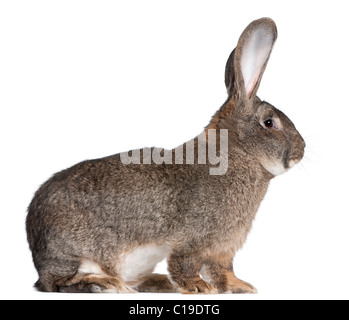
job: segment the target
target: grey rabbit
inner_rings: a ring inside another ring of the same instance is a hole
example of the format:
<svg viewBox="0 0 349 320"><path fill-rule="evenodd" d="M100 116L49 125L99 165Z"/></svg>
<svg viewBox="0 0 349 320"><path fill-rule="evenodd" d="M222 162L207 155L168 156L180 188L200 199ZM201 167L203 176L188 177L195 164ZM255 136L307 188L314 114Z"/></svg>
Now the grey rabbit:
<svg viewBox="0 0 349 320"><path fill-rule="evenodd" d="M26 221L27 237L39 278L35 285L39 291L52 292L170 292L193 293L257 293L252 285L237 278L233 270L233 260L236 253L244 244L257 211L272 178L287 171L303 159L305 142L287 116L273 106L257 97L257 91L277 36L276 24L270 18L262 18L251 23L243 32L235 49L227 61L225 76L228 98L199 136L180 147L170 150L144 148L95 160L84 161L53 176L38 189L29 207ZM169 276L153 273L156 264L167 258ZM211 147L220 160L213 169L210 165L209 151ZM209 134L213 132L226 132L227 149L223 148L225 141L222 136L209 140ZM225 160L227 164L221 174L213 173ZM183 156L182 162L172 163L181 149ZM193 146L194 156L189 155L189 146ZM204 158L198 152L205 148ZM148 155L154 153L150 163Z"/></svg>

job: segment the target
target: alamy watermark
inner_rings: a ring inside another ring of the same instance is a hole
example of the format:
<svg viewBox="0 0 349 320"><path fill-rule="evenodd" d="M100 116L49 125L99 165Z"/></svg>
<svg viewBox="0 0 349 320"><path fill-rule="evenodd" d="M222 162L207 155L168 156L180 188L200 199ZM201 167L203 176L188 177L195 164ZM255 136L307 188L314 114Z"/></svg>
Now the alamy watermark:
<svg viewBox="0 0 349 320"><path fill-rule="evenodd" d="M151 164L153 163L159 165L164 163L167 164L183 164L194 165L195 159L197 159L197 164L209 164L213 166L209 170L209 175L223 175L227 172L228 166L228 129L221 129L217 131L214 129L208 129L206 133L205 131L196 138L172 150L167 150L159 148L145 148L122 153L120 155L121 162L126 165L131 164ZM217 147L218 136L216 135L219 134L219 142ZM184 155L184 147L185 149L185 158ZM141 151L143 156L141 158Z"/></svg>

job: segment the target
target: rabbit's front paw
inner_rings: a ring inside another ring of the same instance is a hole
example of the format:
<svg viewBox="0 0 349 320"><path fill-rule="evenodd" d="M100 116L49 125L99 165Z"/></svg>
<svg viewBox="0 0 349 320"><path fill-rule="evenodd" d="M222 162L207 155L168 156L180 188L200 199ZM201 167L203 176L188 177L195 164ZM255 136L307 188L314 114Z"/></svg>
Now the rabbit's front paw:
<svg viewBox="0 0 349 320"><path fill-rule="evenodd" d="M237 278L235 276L229 279L230 280L228 286L228 292L226 293L245 294L257 294L258 292L256 288L250 284Z"/></svg>
<svg viewBox="0 0 349 320"><path fill-rule="evenodd" d="M218 292L216 288L209 283L205 281L200 278L194 278L192 279L187 280L181 285L183 286L179 286L179 289L182 294L217 294Z"/></svg>

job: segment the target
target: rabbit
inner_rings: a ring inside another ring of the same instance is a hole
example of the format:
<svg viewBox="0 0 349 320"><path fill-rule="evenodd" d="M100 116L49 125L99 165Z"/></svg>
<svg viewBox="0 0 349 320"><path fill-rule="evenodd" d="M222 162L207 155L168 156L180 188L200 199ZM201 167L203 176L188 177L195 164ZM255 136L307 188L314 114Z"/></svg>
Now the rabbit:
<svg viewBox="0 0 349 320"><path fill-rule="evenodd" d="M258 88L277 37L277 27L271 18L262 18L249 24L242 34L226 65L225 76L228 98L221 108L216 112L202 133L187 144L172 150L149 148L132 151L136 155L132 161L125 161L125 155L130 157L131 151L95 160L88 160L55 174L39 188L28 208L26 223L27 237L39 278L35 285L37 290L47 292L90 292L94 293L171 292L195 294L234 293L258 293L254 286L236 277L233 267L233 261L236 253L244 244L258 209L272 179L288 170L301 161L305 150L305 142L289 118L270 104L256 97ZM204 146L212 146L220 157L220 162L227 161L227 167L219 174L212 174L209 161L204 161L195 153ZM166 258L169 275L153 274L155 265ZM221 148L225 139L208 139L209 132L226 132L227 148ZM184 157L179 164L164 160L178 157L180 149ZM149 161L148 155L156 152L164 161ZM188 160L189 145L193 146L195 156Z"/></svg>

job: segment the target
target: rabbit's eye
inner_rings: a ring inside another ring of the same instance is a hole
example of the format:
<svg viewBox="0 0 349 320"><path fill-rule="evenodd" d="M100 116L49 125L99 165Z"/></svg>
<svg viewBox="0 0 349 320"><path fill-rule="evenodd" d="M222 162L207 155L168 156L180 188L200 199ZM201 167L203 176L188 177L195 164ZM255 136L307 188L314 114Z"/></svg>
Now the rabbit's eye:
<svg viewBox="0 0 349 320"><path fill-rule="evenodd" d="M265 122L264 120L264 124L266 128L273 128L274 126L274 121L271 119L267 119Z"/></svg>

